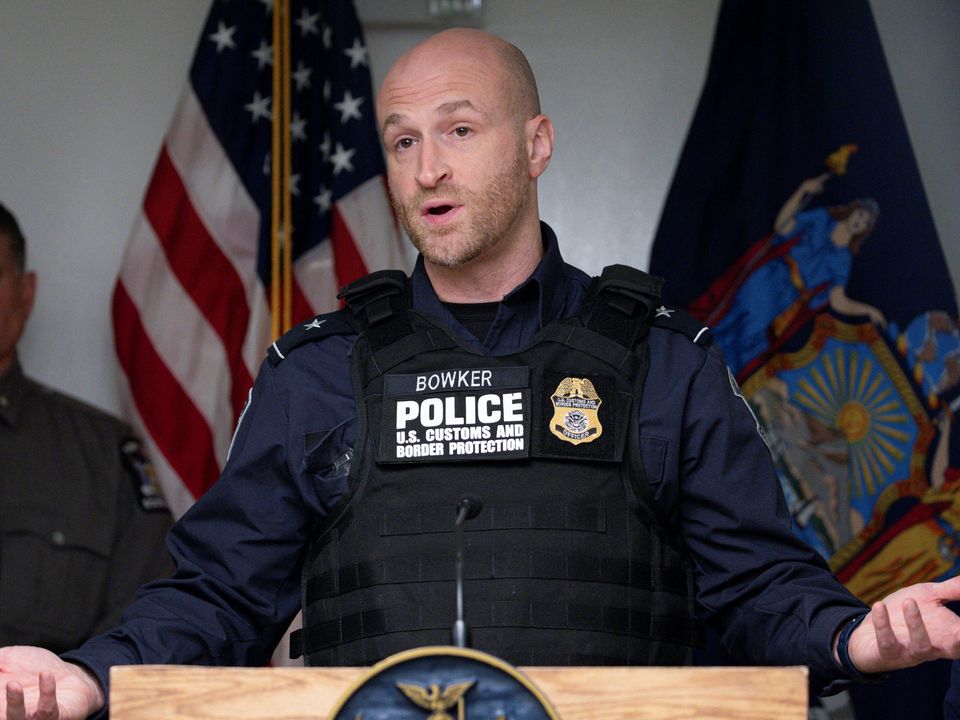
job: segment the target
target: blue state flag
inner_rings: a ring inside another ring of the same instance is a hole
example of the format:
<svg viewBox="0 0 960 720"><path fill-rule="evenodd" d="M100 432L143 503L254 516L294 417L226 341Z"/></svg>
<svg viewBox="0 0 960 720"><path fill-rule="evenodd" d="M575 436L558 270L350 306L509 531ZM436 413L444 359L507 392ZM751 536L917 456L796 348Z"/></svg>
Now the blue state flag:
<svg viewBox="0 0 960 720"><path fill-rule="evenodd" d="M841 581L867 603L905 585L955 576L960 566L960 429L953 430L953 414L960 405L960 342L956 298L867 0L784 2L725 0L721 7L707 79L658 227L651 258L650 272L666 277L666 300L687 309L710 326L732 370L763 426L798 533L827 558ZM870 717L898 717L893 703Z"/></svg>

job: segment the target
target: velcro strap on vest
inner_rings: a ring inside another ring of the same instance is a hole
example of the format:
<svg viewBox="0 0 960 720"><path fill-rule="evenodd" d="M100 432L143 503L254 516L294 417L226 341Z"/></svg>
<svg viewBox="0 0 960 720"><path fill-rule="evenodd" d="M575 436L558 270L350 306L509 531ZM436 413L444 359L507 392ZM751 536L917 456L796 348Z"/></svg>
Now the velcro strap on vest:
<svg viewBox="0 0 960 720"><path fill-rule="evenodd" d="M663 279L624 265L614 265L604 268L600 277L595 279L590 288L584 311L581 315L584 326L615 341L626 348L631 348L646 337L654 309L660 302Z"/></svg>
<svg viewBox="0 0 960 720"><path fill-rule="evenodd" d="M357 320L364 330L373 352L414 331L408 314L410 304L408 278L401 270L384 270L370 274L342 288L337 297L344 300L347 309Z"/></svg>
<svg viewBox="0 0 960 720"><path fill-rule="evenodd" d="M603 335L599 335L595 332L586 332L584 329L571 324L552 323L543 328L537 337L542 341L554 341L587 354L604 362L614 368L618 368L629 375L634 375L638 370L639 358L630 348L615 340Z"/></svg>
<svg viewBox="0 0 960 720"><path fill-rule="evenodd" d="M424 330L411 326L411 334L400 338L395 342L386 347L382 347L372 352L371 357L372 362L366 365L362 379L365 385L371 382L378 376L390 372L393 368L403 362L424 352L456 347L457 343L445 334L437 330Z"/></svg>

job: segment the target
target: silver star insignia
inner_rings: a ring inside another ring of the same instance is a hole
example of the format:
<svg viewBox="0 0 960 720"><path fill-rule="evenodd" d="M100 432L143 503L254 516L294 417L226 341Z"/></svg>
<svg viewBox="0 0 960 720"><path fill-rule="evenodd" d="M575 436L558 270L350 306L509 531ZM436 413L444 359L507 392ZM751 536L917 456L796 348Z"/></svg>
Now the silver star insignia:
<svg viewBox="0 0 960 720"><path fill-rule="evenodd" d="M304 326L304 329L317 329L321 327L327 320L320 320L315 318L314 320Z"/></svg>
<svg viewBox="0 0 960 720"><path fill-rule="evenodd" d="M663 304L660 307L656 309L656 313L655 317L665 317L670 318L672 314L676 310L672 309L667 309Z"/></svg>

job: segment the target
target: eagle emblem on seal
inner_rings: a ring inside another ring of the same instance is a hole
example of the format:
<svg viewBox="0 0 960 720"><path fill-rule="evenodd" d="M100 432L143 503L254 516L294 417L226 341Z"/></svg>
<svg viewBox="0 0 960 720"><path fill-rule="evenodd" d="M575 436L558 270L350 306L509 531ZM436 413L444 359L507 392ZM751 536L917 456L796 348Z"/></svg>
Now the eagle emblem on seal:
<svg viewBox="0 0 960 720"><path fill-rule="evenodd" d="M420 707L431 712L426 720L454 720L456 719L445 711L458 704L475 683L473 680L469 680L450 684L441 691L439 685L435 683L425 687L414 684L397 682L396 686L406 697Z"/></svg>

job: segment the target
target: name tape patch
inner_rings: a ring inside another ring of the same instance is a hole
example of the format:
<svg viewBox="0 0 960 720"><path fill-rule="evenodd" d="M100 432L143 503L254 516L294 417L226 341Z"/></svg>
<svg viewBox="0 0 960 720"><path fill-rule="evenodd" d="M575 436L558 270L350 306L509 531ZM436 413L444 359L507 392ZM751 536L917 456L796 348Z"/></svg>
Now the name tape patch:
<svg viewBox="0 0 960 720"><path fill-rule="evenodd" d="M422 373L389 375L385 376L383 420L378 461L383 463L497 460L528 457L530 445L530 414L529 368L524 367L454 369Z"/></svg>

